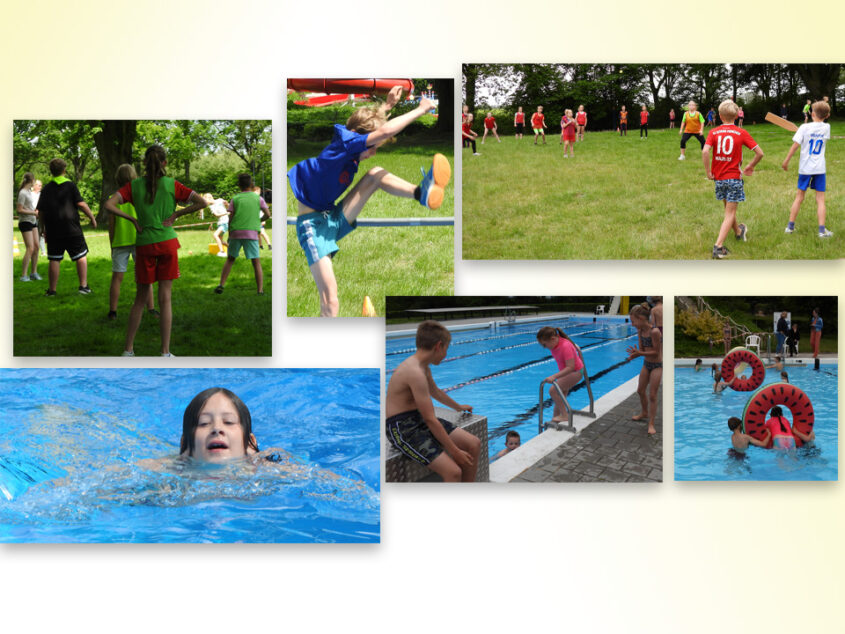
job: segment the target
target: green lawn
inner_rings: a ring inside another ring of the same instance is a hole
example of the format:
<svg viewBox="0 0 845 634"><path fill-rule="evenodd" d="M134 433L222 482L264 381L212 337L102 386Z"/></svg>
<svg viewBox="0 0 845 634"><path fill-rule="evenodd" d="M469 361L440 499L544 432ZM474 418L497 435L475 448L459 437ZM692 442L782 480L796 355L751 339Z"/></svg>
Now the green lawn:
<svg viewBox="0 0 845 634"><path fill-rule="evenodd" d="M464 148L462 193L463 259L709 259L723 216L723 204L715 199L713 183L705 179L699 143L693 138L687 143L687 161L678 161L680 138L676 130L651 130L648 140L640 141L638 129L632 129L625 138L614 132L588 132L585 141L575 144L576 157L564 159L557 132L547 135L548 146L535 146L527 134L520 143L512 136L478 146L481 156L474 156ZM747 201L739 204L738 221L748 224L748 243L737 243L730 237L726 243L734 259L831 259L845 256L845 227L840 218L844 207L837 193L842 190L845 171L845 122L833 122L832 139L827 148L827 226L837 234L833 239L818 240L814 193L809 193L796 222L796 234L784 235L797 180L798 156L794 156L787 174L780 167L791 144L791 134L770 124L747 127L766 155L745 183Z"/></svg>
<svg viewBox="0 0 845 634"><path fill-rule="evenodd" d="M386 295L449 295L454 291L454 232L452 226L432 227L360 227L341 241L333 263L339 291L340 316L360 316L365 295L369 295L379 316L384 316ZM443 144L405 146L401 135L397 143L380 149L375 157L362 162L354 183L371 168L379 166L413 183L418 183L421 178L420 167L429 168L433 153L442 152L452 163L453 147ZM287 227L287 315L293 317L319 316L319 297L304 254L298 242L294 225ZM373 195L359 218L404 217L433 217L452 216L454 208L454 186L450 181L442 207L433 212L413 200L394 197L380 191ZM325 144L297 142L288 145L288 168L303 159L318 155ZM296 216L297 201L289 193L287 215Z"/></svg>
<svg viewBox="0 0 845 634"><path fill-rule="evenodd" d="M271 251L261 250L265 295L257 296L252 264L241 256L235 264L222 296L212 292L218 283L224 259L208 254L208 244L213 241L211 231L184 229L177 231L182 247L179 251L180 278L173 283L173 327L170 350L177 356L272 356L272 315L271 302L272 272ZM88 277L93 293L87 296L79 295L75 265L66 257L62 262L56 297L44 297L47 286L47 258L39 255L38 270L44 281L20 282L21 257L16 255L14 263L14 355L19 356L118 356L123 350L128 314L135 295L134 270L131 261L122 285L117 320L107 320L111 261L106 231L94 230L84 234L90 250L88 258ZM160 355L159 321L146 313L135 340L136 355ZM15 227L15 237L21 242L19 233Z"/></svg>

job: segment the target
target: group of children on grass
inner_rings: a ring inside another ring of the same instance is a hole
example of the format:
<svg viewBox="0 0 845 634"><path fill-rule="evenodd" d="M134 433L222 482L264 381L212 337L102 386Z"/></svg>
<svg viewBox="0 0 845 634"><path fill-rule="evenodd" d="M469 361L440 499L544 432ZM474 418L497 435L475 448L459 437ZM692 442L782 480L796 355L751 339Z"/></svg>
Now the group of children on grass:
<svg viewBox="0 0 845 634"><path fill-rule="evenodd" d="M432 376L431 365L439 365L446 357L451 340L451 332L437 321L427 320L418 325L416 336L416 352L397 366L389 380L386 396L386 434L393 446L405 456L427 467L448 482L470 482L475 480L481 443L477 437L447 420L436 416L433 399L461 413L472 413L473 406L456 402L437 386ZM637 391L641 404L641 412L631 418L635 421L647 421L647 434L656 434L655 421L658 404L657 396L662 374L662 297L653 297L648 304L634 306L630 312L631 323L637 331L639 345L627 347L628 361L642 356L644 362L640 373ZM550 390L553 403L553 423L567 421L570 407L564 400L574 386L586 378L586 368L579 348L560 328L546 326L539 329L536 336L539 344L550 352L559 370L545 378L544 383L558 387ZM521 440L518 432L511 430L505 436L505 448L496 454L494 459L501 458L520 446Z"/></svg>
<svg viewBox="0 0 845 634"><path fill-rule="evenodd" d="M109 214L109 234L112 258L112 277L110 285L108 319L116 319L121 283L131 255L135 263L136 296L129 315L123 356L134 356L134 340L145 310L160 319L161 356L171 357L170 344L172 325L172 282L180 276L177 252L180 246L173 224L177 218L205 208L209 203L204 197L166 175L167 157L162 146L154 145L146 150L144 158L145 175L139 178L132 165L124 164L117 168L115 179L119 189L104 205ZM87 280L87 245L80 225L79 210L85 213L93 228L97 227L96 219L75 185L66 175L66 161L56 158L48 164L52 178L42 190L36 208L26 209L21 228L32 232L30 216L38 217L43 223L49 261L47 298L56 296L61 263L65 252L76 265L80 294L88 295L92 293ZM254 266L258 293L263 295L263 276L258 258L258 238L262 212L269 217L267 205L253 189L252 176L242 173L238 178L240 191L229 204L228 212L231 216L229 254L216 292L221 292L241 247ZM159 312L154 309L152 285L158 283ZM31 174L26 174L21 190L31 179ZM190 203L178 210L177 203Z"/></svg>

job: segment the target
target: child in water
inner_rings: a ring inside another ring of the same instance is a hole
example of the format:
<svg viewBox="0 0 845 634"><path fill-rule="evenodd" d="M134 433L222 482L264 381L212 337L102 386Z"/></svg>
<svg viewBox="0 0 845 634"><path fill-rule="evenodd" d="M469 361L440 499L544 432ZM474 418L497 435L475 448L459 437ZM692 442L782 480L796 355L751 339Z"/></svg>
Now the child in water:
<svg viewBox="0 0 845 634"><path fill-rule="evenodd" d="M787 419L783 417L783 409L779 406L775 406L770 410L771 416L766 422L767 432L771 433L772 448L783 450L796 449L796 444L795 439L798 438L804 443L812 442L815 438L815 434L812 430L809 434L805 434L791 427Z"/></svg>
<svg viewBox="0 0 845 634"><path fill-rule="evenodd" d="M730 417L728 420L728 426L732 433L731 439L733 455L737 456L740 455L744 456L747 450L749 443L762 448L766 448L772 434L767 430L762 440L758 440L749 435L741 431L742 420L736 417Z"/></svg>
<svg viewBox="0 0 845 634"><path fill-rule="evenodd" d="M495 455L494 460L501 458L517 448L521 445L521 438L518 432L514 431L508 431L506 435L506 442L505 449L502 450Z"/></svg>

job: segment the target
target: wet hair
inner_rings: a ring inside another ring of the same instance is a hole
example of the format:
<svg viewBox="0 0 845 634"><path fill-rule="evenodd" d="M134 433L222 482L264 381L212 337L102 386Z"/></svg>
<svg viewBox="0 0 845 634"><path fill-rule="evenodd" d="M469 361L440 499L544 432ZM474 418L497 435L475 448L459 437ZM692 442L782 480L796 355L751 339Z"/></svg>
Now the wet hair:
<svg viewBox="0 0 845 634"><path fill-rule="evenodd" d="M790 429L789 426L783 417L783 409L779 406L774 406L770 411L771 417L777 419L780 426L781 431L784 433L790 433Z"/></svg>
<svg viewBox="0 0 845 634"><path fill-rule="evenodd" d="M27 172L23 175L21 183L18 189L18 191L22 190L28 186L31 186L35 181L34 174L31 172Z"/></svg>
<svg viewBox="0 0 845 634"><path fill-rule="evenodd" d="M253 186L253 180L251 174L247 173L240 173L237 178L238 186L241 191L251 190Z"/></svg>
<svg viewBox="0 0 845 634"><path fill-rule="evenodd" d="M231 401L237 411L244 438L244 450L251 448L258 452L258 446L252 435L251 424L251 417L248 407L238 396L226 388L218 387L212 387L201 392L195 396L186 408L183 417L183 428L180 449L180 454L186 453L193 456L195 433L198 424L200 412L211 397L220 392Z"/></svg>
<svg viewBox="0 0 845 634"><path fill-rule="evenodd" d="M740 427L742 423L741 419L737 417L730 417L728 420L728 426L731 431L733 431Z"/></svg>
<svg viewBox="0 0 845 634"><path fill-rule="evenodd" d="M829 102L823 101L816 101L812 106L812 111L819 119L823 120L827 119L830 115L831 110Z"/></svg>
<svg viewBox="0 0 845 634"><path fill-rule="evenodd" d="M134 168L131 164L121 164L117 169L115 175L115 181L118 187L121 187L137 178L137 174Z"/></svg>
<svg viewBox="0 0 845 634"><path fill-rule="evenodd" d="M545 326L538 331L536 337L539 342L549 341L554 336L569 340L574 346L574 343L571 338L566 335L562 329L555 327Z"/></svg>
<svg viewBox="0 0 845 634"><path fill-rule="evenodd" d="M155 200L159 179L166 175L164 163L166 162L166 153L163 147L159 145L153 145L146 150L144 158L146 189L146 202L150 204Z"/></svg>
<svg viewBox="0 0 845 634"><path fill-rule="evenodd" d="M789 377L788 372L784 371L783 370L780 374L781 378L783 381L788 383L789 381Z"/></svg>
<svg viewBox="0 0 845 634"><path fill-rule="evenodd" d="M702 364L702 360L703 359L699 358L695 360L695 365L700 365Z"/></svg>
<svg viewBox="0 0 845 634"><path fill-rule="evenodd" d="M720 117L724 119L734 119L738 116L739 108L736 103L729 99L727 99L720 103L718 110Z"/></svg>
<svg viewBox="0 0 845 634"><path fill-rule="evenodd" d="M376 130L385 124L387 120L387 116L386 112L379 108L364 106L356 110L348 119L346 123L346 129L362 134L368 134Z"/></svg>
<svg viewBox="0 0 845 634"><path fill-rule="evenodd" d="M506 437L506 441L511 438L515 438L521 440L520 435L518 432L512 430L507 432Z"/></svg>
<svg viewBox="0 0 845 634"><path fill-rule="evenodd" d="M66 171L67 163L63 159L59 158L55 158L50 161L49 166L50 173L55 177L60 176Z"/></svg>
<svg viewBox="0 0 845 634"><path fill-rule="evenodd" d="M780 356L776 356L775 359L777 362L781 362L782 360Z"/></svg>
<svg viewBox="0 0 845 634"><path fill-rule="evenodd" d="M451 334L448 329L438 322L434 320L425 320L418 326L416 336L416 346L418 349L433 350L438 342L448 345L451 341Z"/></svg>

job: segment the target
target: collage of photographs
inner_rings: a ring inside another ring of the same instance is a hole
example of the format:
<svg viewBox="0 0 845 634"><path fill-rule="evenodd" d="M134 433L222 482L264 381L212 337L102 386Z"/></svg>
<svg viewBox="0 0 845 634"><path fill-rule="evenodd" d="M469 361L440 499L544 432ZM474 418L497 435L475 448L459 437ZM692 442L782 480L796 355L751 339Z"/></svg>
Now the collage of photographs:
<svg viewBox="0 0 845 634"><path fill-rule="evenodd" d="M460 77L285 78L285 91L266 119L14 119L11 341L16 366L1 370L0 543L382 543L382 489L443 488L447 482L506 484L603 483L607 486L676 487L687 481L838 482L838 290L842 282L831 278L827 295L786 282L778 295L763 293L742 274L748 261L771 263L775 278L790 265L807 276L824 276L827 263L845 257L840 195L845 167L845 65L777 63L652 64L566 63L462 64ZM357 322L378 330L384 365L351 367L315 351L310 367L281 367L278 344L298 320L356 347ZM503 284L478 292L461 271L518 269L525 263L563 267L559 285ZM663 283L666 271L696 260L714 282L681 294ZM608 278L650 260L637 284L589 286L591 267ZM567 294L567 275L583 279Z"/></svg>

